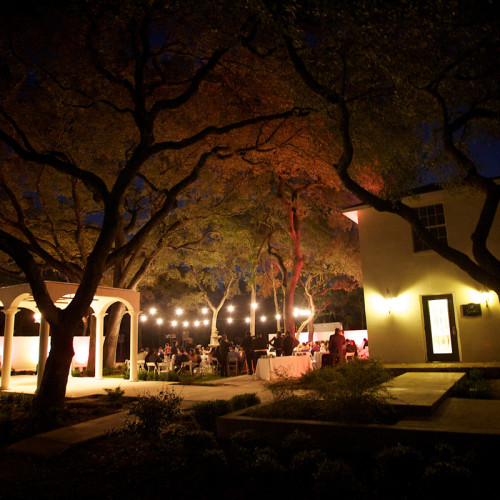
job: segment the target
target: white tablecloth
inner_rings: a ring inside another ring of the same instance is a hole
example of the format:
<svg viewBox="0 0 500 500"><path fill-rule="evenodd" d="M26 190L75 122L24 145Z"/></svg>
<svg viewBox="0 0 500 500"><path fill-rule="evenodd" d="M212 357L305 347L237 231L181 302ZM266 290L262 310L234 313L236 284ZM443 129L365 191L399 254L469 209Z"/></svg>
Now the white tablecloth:
<svg viewBox="0 0 500 500"><path fill-rule="evenodd" d="M313 356L314 364L314 368L321 368L322 366L322 358L324 354L329 354L328 352L322 351L324 352L318 351L316 352L314 352Z"/></svg>
<svg viewBox="0 0 500 500"><path fill-rule="evenodd" d="M308 354L303 356L285 356L269 358L259 358L255 372L257 379L266 380L271 380L276 379L280 375L288 377L298 377L310 370L312 370L312 363L311 358Z"/></svg>

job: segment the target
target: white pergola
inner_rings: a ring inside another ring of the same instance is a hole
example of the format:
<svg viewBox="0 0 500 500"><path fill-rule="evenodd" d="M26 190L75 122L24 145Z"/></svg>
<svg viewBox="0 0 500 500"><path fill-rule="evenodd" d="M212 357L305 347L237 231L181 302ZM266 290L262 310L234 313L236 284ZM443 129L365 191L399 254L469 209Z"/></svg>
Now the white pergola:
<svg viewBox="0 0 500 500"><path fill-rule="evenodd" d="M138 319L140 312L140 293L131 290L108 287L98 287L91 304L96 323L95 379L102 379L103 363L104 318L109 307L116 302L124 304L130 317L130 381L137 381L138 325ZM20 308L25 308L35 313L39 312L29 284L21 284L5 287L0 287L0 304L3 308L5 319L2 373L0 390L8 389L10 385L11 362L15 317ZM56 306L63 309L70 303L79 285L72 283L46 281L45 284L50 295ZM50 331L50 327L47 321L42 317L40 322L39 337L39 349L37 379L37 391L40 386L47 357Z"/></svg>

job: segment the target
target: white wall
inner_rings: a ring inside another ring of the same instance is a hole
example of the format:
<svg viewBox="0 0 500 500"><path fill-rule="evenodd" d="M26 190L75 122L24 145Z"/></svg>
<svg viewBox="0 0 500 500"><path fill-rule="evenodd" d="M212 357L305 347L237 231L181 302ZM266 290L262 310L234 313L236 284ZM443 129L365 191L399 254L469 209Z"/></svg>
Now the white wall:
<svg viewBox="0 0 500 500"><path fill-rule="evenodd" d="M16 371L35 371L38 363L39 337L31 337L13 336L12 369ZM73 342L75 353L73 361L74 366L86 366L88 360L89 340L89 336L85 337L75 337ZM4 337L0 336L0 362L3 362L3 349ZM50 349L50 337L49 339L49 351Z"/></svg>

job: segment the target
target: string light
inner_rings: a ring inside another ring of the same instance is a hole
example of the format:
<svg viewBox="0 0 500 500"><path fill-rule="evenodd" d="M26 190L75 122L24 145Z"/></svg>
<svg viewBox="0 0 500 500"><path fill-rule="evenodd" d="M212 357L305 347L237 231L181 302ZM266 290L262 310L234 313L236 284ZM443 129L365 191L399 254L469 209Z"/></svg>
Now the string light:
<svg viewBox="0 0 500 500"><path fill-rule="evenodd" d="M162 318L158 318L156 321L157 324L159 325L163 324L163 320Z"/></svg>
<svg viewBox="0 0 500 500"><path fill-rule="evenodd" d="M155 315L157 311L158 310L154 307L150 308L150 313L151 315Z"/></svg>

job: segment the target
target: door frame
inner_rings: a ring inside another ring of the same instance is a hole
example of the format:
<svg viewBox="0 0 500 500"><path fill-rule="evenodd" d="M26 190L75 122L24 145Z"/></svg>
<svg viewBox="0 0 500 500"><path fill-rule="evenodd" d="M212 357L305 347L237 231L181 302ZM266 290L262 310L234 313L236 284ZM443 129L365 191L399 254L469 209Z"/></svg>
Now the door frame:
<svg viewBox="0 0 500 500"><path fill-rule="evenodd" d="M437 295L425 295L421 297L423 316L423 322L427 353L427 358L428 362L432 362L436 361L441 362L459 362L460 358L457 325L453 298L453 294L441 294ZM432 338L432 332L430 320L429 302L433 300L442 300L444 299L448 301L448 314L450 330L451 353L434 353Z"/></svg>

